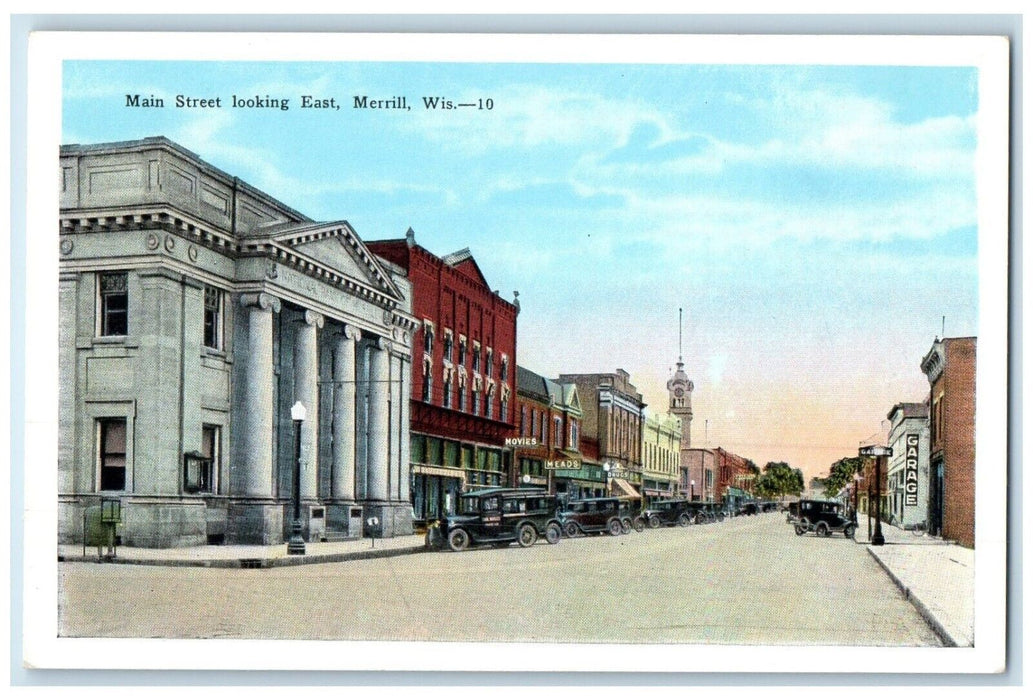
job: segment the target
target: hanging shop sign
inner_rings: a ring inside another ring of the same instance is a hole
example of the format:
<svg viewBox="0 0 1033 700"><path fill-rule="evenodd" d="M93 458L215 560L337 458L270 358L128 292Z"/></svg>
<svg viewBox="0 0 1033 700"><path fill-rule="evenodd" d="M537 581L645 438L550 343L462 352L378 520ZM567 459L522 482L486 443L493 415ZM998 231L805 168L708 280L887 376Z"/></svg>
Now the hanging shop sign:
<svg viewBox="0 0 1033 700"><path fill-rule="evenodd" d="M905 440L904 493L904 502L906 506L918 506L918 478L919 434L906 434Z"/></svg>

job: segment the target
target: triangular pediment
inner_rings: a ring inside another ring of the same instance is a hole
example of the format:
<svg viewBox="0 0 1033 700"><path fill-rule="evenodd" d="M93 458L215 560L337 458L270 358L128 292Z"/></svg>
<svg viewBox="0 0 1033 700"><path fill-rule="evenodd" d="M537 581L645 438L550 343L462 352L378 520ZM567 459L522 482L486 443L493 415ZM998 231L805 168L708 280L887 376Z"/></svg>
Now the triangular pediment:
<svg viewBox="0 0 1033 700"><path fill-rule="evenodd" d="M310 223L278 227L271 239L333 272L399 299L401 294L379 259L371 253L346 221L314 224Z"/></svg>

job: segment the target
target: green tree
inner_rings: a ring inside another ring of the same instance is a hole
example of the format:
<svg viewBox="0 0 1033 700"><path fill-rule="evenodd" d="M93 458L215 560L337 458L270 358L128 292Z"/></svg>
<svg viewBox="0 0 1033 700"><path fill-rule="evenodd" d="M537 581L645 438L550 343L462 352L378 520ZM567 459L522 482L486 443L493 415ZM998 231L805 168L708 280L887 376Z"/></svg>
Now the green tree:
<svg viewBox="0 0 1033 700"><path fill-rule="evenodd" d="M836 496L854 477L854 475L862 472L864 463L862 457L846 457L837 461L831 466L829 475L825 480L825 495L830 498Z"/></svg>
<svg viewBox="0 0 1033 700"><path fill-rule="evenodd" d="M828 476L825 480L825 497L830 499L835 497L853 478L853 474L860 474L865 468L865 460L861 457L844 457L828 469Z"/></svg>
<svg viewBox="0 0 1033 700"><path fill-rule="evenodd" d="M774 497L783 498L788 494L798 495L804 490L804 479L802 471L798 469L794 469L784 462L768 462L765 466L762 474L758 481L758 491L766 497Z"/></svg>

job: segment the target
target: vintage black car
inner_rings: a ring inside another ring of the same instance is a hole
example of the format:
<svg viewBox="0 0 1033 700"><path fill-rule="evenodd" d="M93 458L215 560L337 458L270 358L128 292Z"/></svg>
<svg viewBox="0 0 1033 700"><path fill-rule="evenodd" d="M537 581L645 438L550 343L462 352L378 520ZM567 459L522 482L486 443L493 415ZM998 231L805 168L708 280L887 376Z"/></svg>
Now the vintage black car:
<svg viewBox="0 0 1033 700"><path fill-rule="evenodd" d="M704 522L719 522L724 520L726 516L726 511L723 504L710 501L702 502L699 514L702 518L696 520L697 523Z"/></svg>
<svg viewBox="0 0 1033 700"><path fill-rule="evenodd" d="M569 501L558 513L565 534L570 537L592 533L607 532L615 537L631 530L631 518L621 512L621 501L617 498L594 498Z"/></svg>
<svg viewBox="0 0 1033 700"><path fill-rule="evenodd" d="M852 538L855 530L855 523L844 515L842 504L836 501L802 500L797 505L797 514L793 523L796 534L801 535L807 532L812 532L819 536L828 537L834 532L841 532L848 538Z"/></svg>
<svg viewBox="0 0 1033 700"><path fill-rule="evenodd" d="M686 526L692 523L697 513L693 506L693 502L677 499L656 501L640 513L639 520L654 529L664 525L670 526L675 524Z"/></svg>
<svg viewBox="0 0 1033 700"><path fill-rule="evenodd" d="M465 493L459 499L457 512L431 524L428 529L426 540L428 547L442 548L447 547L454 551L462 551L471 545L488 544L495 546L506 546L515 541L522 547L530 547L542 536L551 544L559 542L562 536L562 526L558 516L558 500L543 489L524 489L492 488Z"/></svg>

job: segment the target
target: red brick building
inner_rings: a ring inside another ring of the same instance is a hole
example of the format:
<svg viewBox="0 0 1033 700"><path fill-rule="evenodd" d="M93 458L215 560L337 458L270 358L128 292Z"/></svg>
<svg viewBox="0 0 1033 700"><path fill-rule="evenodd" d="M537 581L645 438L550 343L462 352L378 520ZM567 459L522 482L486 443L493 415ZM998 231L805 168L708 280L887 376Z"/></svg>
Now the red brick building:
<svg viewBox="0 0 1033 700"><path fill-rule="evenodd" d="M587 478L580 473L586 468L580 447L582 414L576 386L557 382L544 377L526 368L517 366L516 437L521 438L521 443L513 448L514 455L511 485L547 487L552 492L579 498L587 488L598 490L600 496L606 482L599 476L598 483L584 484Z"/></svg>
<svg viewBox="0 0 1033 700"><path fill-rule="evenodd" d="M976 337L937 339L920 365L930 382L929 409L930 437L929 512L928 531L968 547L974 547L975 413Z"/></svg>
<svg viewBox="0 0 1033 700"><path fill-rule="evenodd" d="M509 457L503 441L513 434L515 407L517 306L492 291L468 248L440 258L417 244L411 228L404 239L367 242L368 250L403 269L413 286L412 314L420 324L413 337L410 449L413 509L417 521L431 520L453 509L463 489L508 483Z"/></svg>

